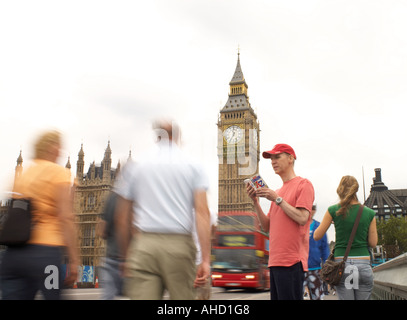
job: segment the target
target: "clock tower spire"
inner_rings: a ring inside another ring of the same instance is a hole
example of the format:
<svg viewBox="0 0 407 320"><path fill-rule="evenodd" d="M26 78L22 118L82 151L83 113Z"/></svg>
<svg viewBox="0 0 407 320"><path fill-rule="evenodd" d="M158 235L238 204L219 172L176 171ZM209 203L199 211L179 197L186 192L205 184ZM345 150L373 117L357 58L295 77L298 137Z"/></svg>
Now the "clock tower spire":
<svg viewBox="0 0 407 320"><path fill-rule="evenodd" d="M241 66L240 61L240 53L238 50L238 58L236 67L232 78L229 84L229 98L227 102L221 111L222 112L251 109L249 101L248 92L248 86L244 77Z"/></svg>

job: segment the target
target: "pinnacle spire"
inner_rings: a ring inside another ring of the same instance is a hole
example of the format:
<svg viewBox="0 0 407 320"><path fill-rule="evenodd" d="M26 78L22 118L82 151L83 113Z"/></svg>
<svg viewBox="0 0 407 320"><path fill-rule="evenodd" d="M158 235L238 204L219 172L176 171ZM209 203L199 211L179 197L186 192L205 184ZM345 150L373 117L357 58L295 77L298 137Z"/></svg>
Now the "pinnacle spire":
<svg viewBox="0 0 407 320"><path fill-rule="evenodd" d="M233 76L229 84L230 85L243 83L246 84L245 80L240 63L240 50L238 47L238 56L236 68Z"/></svg>
<svg viewBox="0 0 407 320"><path fill-rule="evenodd" d="M110 144L110 140L108 140L108 145L106 149L105 150L105 155L111 155L112 151L111 150Z"/></svg>
<svg viewBox="0 0 407 320"><path fill-rule="evenodd" d="M70 157L69 155L67 162L65 166L67 169L71 169Z"/></svg>
<svg viewBox="0 0 407 320"><path fill-rule="evenodd" d="M237 63L234 74L231 81L229 83L230 88L229 92L229 96L227 101L225 105L221 110L221 112L227 112L247 110L252 110L249 102L248 91L248 86L245 80L240 63L240 48L238 48L237 59Z"/></svg>
<svg viewBox="0 0 407 320"><path fill-rule="evenodd" d="M22 150L20 150L20 153L18 158L17 159L17 165L22 165L23 160L22 155Z"/></svg>
<svg viewBox="0 0 407 320"><path fill-rule="evenodd" d="M84 154L83 146L83 142L81 145L81 148L78 154L78 156L83 158Z"/></svg>

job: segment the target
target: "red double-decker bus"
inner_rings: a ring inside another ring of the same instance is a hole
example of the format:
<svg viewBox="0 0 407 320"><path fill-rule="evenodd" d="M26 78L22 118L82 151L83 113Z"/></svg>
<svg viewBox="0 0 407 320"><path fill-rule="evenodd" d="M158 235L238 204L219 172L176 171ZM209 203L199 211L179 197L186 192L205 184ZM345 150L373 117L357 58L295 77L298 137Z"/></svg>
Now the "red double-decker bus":
<svg viewBox="0 0 407 320"><path fill-rule="evenodd" d="M269 253L268 248L269 239L267 234L261 231L256 214L252 212L220 212L218 216L218 225L212 249L212 286L217 287L222 287L226 289L235 288L251 288L264 290L269 289L269 279L268 258Z"/></svg>

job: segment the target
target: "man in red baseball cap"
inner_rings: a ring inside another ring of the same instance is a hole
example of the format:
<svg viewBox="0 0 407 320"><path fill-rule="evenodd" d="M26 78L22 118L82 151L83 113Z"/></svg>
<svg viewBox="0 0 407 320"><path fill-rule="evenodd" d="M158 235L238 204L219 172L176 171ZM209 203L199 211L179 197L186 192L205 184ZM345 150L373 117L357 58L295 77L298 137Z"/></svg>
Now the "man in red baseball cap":
<svg viewBox="0 0 407 320"><path fill-rule="evenodd" d="M271 158L271 155L281 154L282 153L286 153L292 155L296 160L296 155L293 148L290 146L286 144L276 144L272 150L263 152L263 157L266 158Z"/></svg>
<svg viewBox="0 0 407 320"><path fill-rule="evenodd" d="M270 295L272 300L303 300L303 290L304 272L308 270L309 235L312 207L314 200L314 189L310 181L294 174L294 163L297 158L293 148L286 144L276 144L272 150L263 152L263 157L271 160L272 167L282 180L283 186L276 190L267 188L255 189L248 184L247 189L248 195L253 201L257 215L264 231L269 232ZM264 214L257 197L262 197L272 201L268 214Z"/></svg>

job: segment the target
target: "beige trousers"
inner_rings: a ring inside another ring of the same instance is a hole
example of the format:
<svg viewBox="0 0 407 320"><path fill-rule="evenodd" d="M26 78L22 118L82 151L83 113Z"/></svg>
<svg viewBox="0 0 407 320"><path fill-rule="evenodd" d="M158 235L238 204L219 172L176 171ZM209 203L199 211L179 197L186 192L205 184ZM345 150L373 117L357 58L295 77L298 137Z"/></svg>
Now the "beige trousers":
<svg viewBox="0 0 407 320"><path fill-rule="evenodd" d="M193 300L195 297L195 291L193 285L196 274L196 248L192 236L188 235L175 234L141 233L132 241L127 261L128 276L125 280L125 295L134 300L159 300L163 298L164 289L167 289L172 300Z"/></svg>

